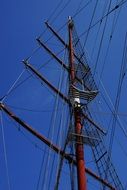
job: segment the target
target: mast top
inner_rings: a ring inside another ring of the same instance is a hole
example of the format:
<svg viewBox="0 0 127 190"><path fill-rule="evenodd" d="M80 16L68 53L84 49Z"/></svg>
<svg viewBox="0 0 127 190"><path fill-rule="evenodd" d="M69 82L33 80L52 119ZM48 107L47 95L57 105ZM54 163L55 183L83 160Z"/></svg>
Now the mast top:
<svg viewBox="0 0 127 190"><path fill-rule="evenodd" d="M68 26L71 28L73 28L74 24L71 16L68 16Z"/></svg>

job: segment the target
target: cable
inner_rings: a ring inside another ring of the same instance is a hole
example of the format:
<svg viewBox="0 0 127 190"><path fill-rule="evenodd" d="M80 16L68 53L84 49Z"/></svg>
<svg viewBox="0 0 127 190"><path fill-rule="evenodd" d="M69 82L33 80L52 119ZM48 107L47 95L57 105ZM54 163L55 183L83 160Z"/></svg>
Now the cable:
<svg viewBox="0 0 127 190"><path fill-rule="evenodd" d="M9 95L14 91L28 80L33 76L33 74L29 74L31 75L27 77L16 86L14 85L12 89L11 88L11 92L9 89L9 94L7 93ZM47 60L44 64L37 69L37 71L38 71L44 67L52 60L53 60L53 57L51 57L51 58ZM57 55L58 55L63 51L64 51L65 48L63 49L56 54ZM3 100L5 96L5 99L6 97L6 95L0 99ZM14 86L15 86L15 87L14 88Z"/></svg>
<svg viewBox="0 0 127 190"><path fill-rule="evenodd" d="M101 73L100 76L101 79L104 71L104 69L106 62L110 47L112 39L113 39L113 35L115 30L119 15L120 15L120 12L122 7L120 7L117 17L116 15L116 11L114 12L114 16L113 20L112 27L111 31L108 45L104 59L104 61L102 67ZM117 1L116 5L118 2L118 0ZM99 87L99 84L98 85Z"/></svg>
<svg viewBox="0 0 127 190"><path fill-rule="evenodd" d="M58 103L59 98L59 94L57 94L56 98L55 102L56 101L55 109L54 114L52 127L51 138L50 136L51 143L53 141L54 131L55 124L57 115L58 104L59 102ZM61 67L60 78L58 86L58 90L60 91L62 82L63 68L64 67ZM45 182L43 186L43 189L45 189L46 182L48 174L47 171L48 173L48 169L45 174L45 181L44 179ZM47 161L47 168L49 166L49 162L51 158L50 159L50 155L49 155ZM50 154L51 149L50 151L49 149L49 154Z"/></svg>
<svg viewBox="0 0 127 190"><path fill-rule="evenodd" d="M79 5L78 5L76 10L75 13L76 15L80 9L80 7L84 0L80 0Z"/></svg>
<svg viewBox="0 0 127 190"><path fill-rule="evenodd" d="M104 97L103 95L104 100L108 106L108 107L113 114L112 107L113 109L114 111L115 109L113 103L109 95L102 82L101 80L101 83L100 83L102 87L103 88L105 93L109 100L110 104L111 104L112 108L109 106L105 98ZM125 135L126 138L127 136L127 132L124 127L119 117L120 116L117 116L117 120L119 124L119 126L122 130L124 135Z"/></svg>
<svg viewBox="0 0 127 190"><path fill-rule="evenodd" d="M113 117L113 121L111 130L110 139L108 152L109 156L107 160L106 174L105 178L107 179L107 176L109 168L109 164L111 156L114 139L116 126L117 116L117 114L116 114L118 111L120 100L122 87L124 76L125 68L124 70L126 63L125 61L124 63L124 57L126 53L127 43L127 36L126 36L124 45L124 49L123 53L122 62L121 66L119 79L117 93L115 103Z"/></svg>
<svg viewBox="0 0 127 190"><path fill-rule="evenodd" d="M94 76L97 68L97 65L99 60L101 49L103 41L106 28L108 19L108 16L107 16L105 21L104 26L102 33L101 40L100 41L99 48L96 60L94 70L94 74L93 74ZM106 12L109 12L111 5L112 0L109 1L108 11Z"/></svg>
<svg viewBox="0 0 127 190"><path fill-rule="evenodd" d="M14 87L24 73L25 71L25 69L23 69L23 70L16 80L15 81L9 89L8 91L1 100L2 103L6 98L7 98L9 94L13 91Z"/></svg>
<svg viewBox="0 0 127 190"><path fill-rule="evenodd" d="M41 112L39 113L46 112L53 112L54 110L55 109L50 110L52 109L47 110L49 109L45 110L35 110L31 108L19 107L8 104L6 104L6 105L15 109L20 110L31 112ZM62 111L62 109L58 109L57 111Z"/></svg>
<svg viewBox="0 0 127 190"><path fill-rule="evenodd" d="M93 0L89 0L83 7L78 10L80 11L78 11L74 14L73 14L72 18L78 17L76 16L78 15L89 5L92 1Z"/></svg>
<svg viewBox="0 0 127 190"><path fill-rule="evenodd" d="M93 45L94 44L92 49L91 58L93 57L94 53L94 52L96 48L95 49L97 41L99 34L102 24L102 21L101 21L98 28L95 38ZM103 8L102 14L101 18L102 17L104 16L107 5L107 4L106 0Z"/></svg>
<svg viewBox="0 0 127 190"><path fill-rule="evenodd" d="M114 7L106 14L101 18L94 23L90 28L89 30L90 30L94 27L99 23L101 22L109 15L114 11L119 8L127 2L127 0L123 1L122 3L122 1ZM86 30L85 31L81 33L79 37L81 37L87 33L88 29Z"/></svg>
<svg viewBox="0 0 127 190"><path fill-rule="evenodd" d="M56 142L58 145L59 148L60 146L61 141L62 143L62 138L63 132L62 134L63 124L63 115L65 111L65 109L62 109L65 107L63 106L67 104L64 102L62 104L62 108L60 108L64 111L61 113L61 117L59 116L61 118L60 121L59 127L56 137L57 137ZM62 87L62 83L64 79L64 75L65 69L64 72L61 73L61 78L60 76L61 80L59 86L60 84L60 87L59 89L63 88ZM56 160L59 160L61 156L60 155L58 152L58 159ZM65 59L66 54L66 50L65 52L63 60L64 59ZM55 159L53 162L51 172L52 170L54 165L54 163ZM53 175L52 176L52 172L50 174L50 179L51 179ZM50 188L51 182L51 180L48 187ZM62 65L61 71L62 70L64 69ZM57 172L57 168L58 168L57 166L56 170Z"/></svg>
<svg viewBox="0 0 127 190"><path fill-rule="evenodd" d="M53 21L55 20L59 17L57 16L61 16L60 15L69 4L71 1L72 0L68 0L66 3L61 9L58 13L54 18L51 23L55 22Z"/></svg>
<svg viewBox="0 0 127 190"><path fill-rule="evenodd" d="M5 137L4 130L3 121L2 112L1 110L0 115L1 126L2 136L3 146L4 154L6 169L7 181L8 189L11 190L10 182L9 171L8 166L7 153L5 141Z"/></svg>
<svg viewBox="0 0 127 190"><path fill-rule="evenodd" d="M50 15L47 20L48 22L51 18L52 20L52 18L55 14L59 7L60 7L64 0L60 0L59 2L54 9Z"/></svg>
<svg viewBox="0 0 127 190"><path fill-rule="evenodd" d="M96 1L93 11L91 19L89 24L88 31L87 31L85 40L83 46L83 50L84 50L86 43L87 42L90 30L90 28L92 24L95 14L98 3L98 0L96 0Z"/></svg>

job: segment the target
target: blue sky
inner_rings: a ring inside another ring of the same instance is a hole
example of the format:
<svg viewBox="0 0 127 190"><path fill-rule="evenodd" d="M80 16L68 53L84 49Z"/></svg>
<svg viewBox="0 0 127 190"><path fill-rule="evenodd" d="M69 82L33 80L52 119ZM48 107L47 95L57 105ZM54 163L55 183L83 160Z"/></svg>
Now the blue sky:
<svg viewBox="0 0 127 190"><path fill-rule="evenodd" d="M46 29L44 23L54 10L57 5L60 1L56 0L39 1L27 0L18 1L14 0L8 1L1 0L0 13L1 28L0 31L0 58L1 62L0 87L0 97L4 96L20 74L25 69L21 61L29 56L37 46L36 38ZM18 126L11 122L5 114L2 114L3 118L4 136L5 140L7 161L10 184L10 190L30 189L35 190L37 187L41 163L44 158L44 163L41 176L41 183L43 183L44 173L47 158L43 153L49 150L41 143L23 130L23 132ZM58 100L54 99L54 95L42 84L33 76L6 98L5 102L10 105L12 110L24 120L40 132L47 136L52 122L54 126L52 127L58 132L61 119L57 119L63 117L67 120L64 124L63 134L61 142L65 139L65 130L68 123L67 117L68 111L67 106L60 102L58 106L59 112L54 120L53 119L52 111L54 110ZM122 57L124 39L127 29L126 25L127 9L126 4L121 9L113 35L102 78L102 81L114 105L116 95L119 73ZM80 1L73 0L67 1L68 0L62 2L59 8L49 20L56 30L66 23L68 15L72 15L81 7L86 4L82 1L81 6L78 8ZM66 91L67 74L61 72L60 68L54 60L41 69L41 71L52 83L58 87L58 82L62 73L64 88L63 92ZM100 41L100 37L97 38L96 45L95 40L99 24L90 31L90 32L85 49L88 53L90 67L94 68ZM101 96L99 96L96 101L98 107L97 111L95 105L91 105L91 111L95 112L95 118L107 131L110 120L110 112L103 101ZM114 142L113 151L113 160L121 177L125 185L126 181L124 174L127 168L125 151L122 151L120 146L118 146L118 142ZM102 67L112 28L114 13L108 17L108 22L105 33L95 76L98 83ZM88 28L91 17L91 13L95 4L94 0L74 19L79 36ZM0 137L1 141L0 150L0 174L2 177L0 180L0 189L8 190L6 163L4 156L3 135L2 129L1 128ZM45 63L50 57L46 52L41 49L30 59L30 63L34 65L37 68ZM120 103L119 112L126 114L127 112L127 108L125 104L127 92L126 87L126 75L125 77L122 90L122 97ZM124 149L127 144L127 140L117 123L118 132L115 134L121 143ZM93 22L94 23L99 19L102 13L105 1L100 0L97 9ZM57 53L62 47L56 39L52 38L47 44ZM63 190L62 186L66 182L69 186L69 181L65 179L69 174L68 166L65 166L62 179L60 190ZM64 27L60 32L61 36L67 41L67 27ZM52 35L47 30L41 38L44 41ZM19 82L20 82L30 75L27 71L24 71ZM120 116L121 121L126 130L126 117ZM20 109L15 109L15 107L20 108L27 108L33 110L37 110L37 112L27 111ZM66 53L61 53L60 56L66 63L68 61L65 57ZM101 36L103 31L104 23L102 23L101 28L98 35ZM91 161L89 150L88 150L87 162ZM62 7L68 2L69 2L67 7L62 11ZM86 36L82 36L81 41L83 43ZM53 161L52 159L48 167L51 168ZM114 0L111 7L114 7L116 1ZM103 86L99 86L102 91L104 92ZM44 150L41 150L34 144L36 144ZM100 120L99 112L101 113L102 117ZM53 155L57 159L53 153L50 153L53 159ZM106 98L111 107L108 97ZM47 173L48 178L51 173ZM65 113L64 113L60 110L65 110ZM94 49L93 55L92 53L92 49ZM50 138L53 135L49 134ZM108 144L108 137L107 139L107 146ZM56 166L57 160L54 165Z"/></svg>

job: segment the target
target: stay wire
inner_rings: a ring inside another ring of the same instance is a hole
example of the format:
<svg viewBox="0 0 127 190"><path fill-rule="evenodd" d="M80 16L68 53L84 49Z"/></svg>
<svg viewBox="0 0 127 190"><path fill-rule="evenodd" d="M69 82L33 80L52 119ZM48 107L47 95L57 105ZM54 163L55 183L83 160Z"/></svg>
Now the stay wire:
<svg viewBox="0 0 127 190"><path fill-rule="evenodd" d="M14 82L5 95L1 98L1 102L4 102L6 98L10 95L13 90L14 90L15 86L22 76L24 74L25 70L24 68L23 71L20 73L18 77Z"/></svg>
<svg viewBox="0 0 127 190"><path fill-rule="evenodd" d="M47 160L49 153L49 148L46 155L44 154L42 158L40 170L39 172L39 176L36 190L39 190L39 186L41 186L42 187L41 190L43 187L43 186L45 178L45 174L47 167L46 169L47 165ZM53 116L54 112L52 112L52 114L50 122L50 127L53 119ZM48 133L47 137L49 138L50 132L50 128L48 129ZM47 148L46 145L44 150L46 151ZM42 176L42 172L44 171L43 178ZM55 104L54 102L54 106L55 108ZM42 183L41 181L42 178Z"/></svg>
<svg viewBox="0 0 127 190"><path fill-rule="evenodd" d="M13 88L11 91L11 92L8 93L10 94L14 91L19 87L22 85L34 75L30 74L31 75L27 77L17 85L14 87ZM37 71L38 71L44 67L50 62L54 59L53 58L52 56L51 58L47 60L44 64L37 69ZM65 48L63 49L56 54L57 55L58 55L63 51L64 51ZM1 101L3 98L5 97L1 98Z"/></svg>
<svg viewBox="0 0 127 190"><path fill-rule="evenodd" d="M62 147L63 149L63 151L65 151L67 144L65 139L64 138L64 137L66 138L68 137L65 137L66 135L66 127L63 126L68 126L69 124L68 125L69 116L67 120L66 119L66 123L65 124L65 119L63 119L67 116L64 116L68 113L67 112L68 105L65 109L64 106L66 105L65 102L62 104L62 108L63 112L61 114L61 119L60 123L61 121L59 132L60 133L59 138L58 145L61 147L61 145L65 145ZM56 171L56 178L55 176L56 182L54 188L56 190L57 188L58 183L59 185L60 176L63 164L63 161L64 157L63 159L59 153L58 158L59 159L57 159L59 163L57 166ZM66 95L66 91L68 90L68 85L66 85L65 92ZM64 55L64 61L66 56L67 55ZM64 81L64 74L63 77L62 81ZM68 77L66 77L66 80L68 80ZM67 83L67 82L68 81L64 82Z"/></svg>
<svg viewBox="0 0 127 190"><path fill-rule="evenodd" d="M108 46L106 50L106 55L105 53L104 61L102 67L101 73L100 76L101 79L104 71L104 70L107 58L107 57L109 53L110 46L112 41L114 32L115 30L119 15L120 15L120 12L122 7L120 7L120 8L117 15L116 16L116 11L114 12L114 16L113 20L112 27L109 39ZM99 87L100 82L98 85ZM117 1L118 3L118 0Z"/></svg>
<svg viewBox="0 0 127 190"><path fill-rule="evenodd" d="M52 12L49 16L47 20L48 23L52 18L53 16L57 11L63 2L65 0L61 0L56 6ZM25 59L28 60L42 47L38 46L40 47L35 48L30 55L31 56L29 56ZM40 38L46 33L47 29L47 27L40 35L39 33L39 38ZM61 14L61 10L58 15L55 17L51 23L53 24L54 20ZM66 5L66 6L62 8L62 11L65 9L68 4L67 4ZM69 0L68 1L69 4Z"/></svg>
<svg viewBox="0 0 127 190"><path fill-rule="evenodd" d="M59 2L54 9L48 18L47 21L50 21L57 11L63 2L65 0L60 0ZM52 20L52 22L53 22L53 21Z"/></svg>
<svg viewBox="0 0 127 190"><path fill-rule="evenodd" d="M68 0L66 3L61 9L58 13L53 19L53 20L50 21L52 25L52 21L53 23L62 13L69 4L71 1L72 0Z"/></svg>
<svg viewBox="0 0 127 190"><path fill-rule="evenodd" d="M102 20L99 24L99 25L95 38L93 45L94 44L92 49L91 58L93 57L95 49L97 48L95 48L96 46L97 40L99 35L100 29L101 31L102 22ZM107 5L107 4L106 0L103 8L102 14L101 18L102 16L102 19L105 14L106 9Z"/></svg>
<svg viewBox="0 0 127 190"><path fill-rule="evenodd" d="M107 24L108 20L108 16L107 16L105 21L104 26L102 33L101 40L100 41L99 48L96 60L95 64L94 71L93 75L95 75L95 74L97 67L100 56L101 49L103 42L104 37ZM108 8L108 11L106 12L109 12L111 5L112 0L110 0Z"/></svg>
<svg viewBox="0 0 127 190"><path fill-rule="evenodd" d="M18 133L19 131L21 135L22 134L25 138L25 139L29 141L27 142L29 142L36 148L42 151L44 153L42 154L48 155L48 151L46 151L46 148L42 149L42 147L41 147L36 143L38 142L34 142L36 141L30 139L21 128L20 125L16 125L16 123L11 119L9 119L10 123L12 123L12 125L16 127L18 131ZM37 190L39 189L39 182L41 175L40 175L42 171L42 167L43 161L41 164L39 178L37 185Z"/></svg>
<svg viewBox="0 0 127 190"><path fill-rule="evenodd" d="M60 94L57 94L56 99L56 104L54 114L53 122L52 127L51 142L53 141L54 131L55 124L57 115L57 110L56 112L59 102L58 103L59 95ZM58 85L58 89L60 92L61 87L62 77L61 77L63 72L61 71L63 71L63 67L61 67L60 78L60 80ZM51 159L51 156L49 155L48 158L47 163L47 167L48 167L50 159ZM45 182L47 179L48 173L47 175L48 169L45 174ZM46 181L43 186L43 190L45 187ZM50 154L51 150L49 150L49 153Z"/></svg>
<svg viewBox="0 0 127 190"><path fill-rule="evenodd" d="M107 16L109 15L107 14L111 14L115 9L117 9L125 3L126 3L127 0L123 1L123 0L117 5L116 4L116 8L115 6L111 11L108 11L110 12L106 14L108 15L105 15L94 24L84 32L80 34L80 37L85 34L88 30L90 30L100 22L102 22L103 19ZM73 14L72 18L78 17L76 16L79 15L92 1L93 0L89 0L81 9L80 8L78 12L77 10L75 14ZM64 28L66 26L67 22L64 22L66 23L62 25L57 31L58 32ZM39 36L39 38L41 38L47 30L47 27ZM53 35L46 41L47 43L53 36ZM31 59L31 55L27 58L29 59L30 56ZM39 47L37 50L38 52ZM57 17L59 16L58 14ZM49 19L48 20L49 22ZM36 49L35 50L36 52Z"/></svg>
<svg viewBox="0 0 127 190"><path fill-rule="evenodd" d="M36 148L40 150L42 150L40 151L47 153L43 150L45 149L41 149L43 148L38 145L40 144L36 144L38 143L34 141L36 140L30 140L32 139L28 137L24 131L23 131L21 126L19 125L21 124L18 124L10 118L8 119L7 120L8 116L6 119L6 123L7 121L8 123L13 125L22 136L25 137L26 140Z"/></svg>
<svg viewBox="0 0 127 190"><path fill-rule="evenodd" d="M79 9L80 10L75 12L77 13L73 14L72 18L74 18L78 16L88 5L93 1L91 0L89 0L86 4Z"/></svg>
<svg viewBox="0 0 127 190"><path fill-rule="evenodd" d="M102 82L102 80L101 80L101 83L100 83L103 89L104 89L104 91L110 103L111 107L109 105L104 95L102 94L102 96L105 102L105 101L110 111L113 113L114 113L115 108L114 107L113 103L107 91ZM121 120L119 116L117 116L117 120L119 124L119 126L121 129L123 133L127 139L127 131L125 129L122 123ZM111 108L111 107L113 107Z"/></svg>
<svg viewBox="0 0 127 190"><path fill-rule="evenodd" d="M79 10L79 11L73 14L72 17L72 18L76 18L86 7L90 4L92 0L90 0L80 9ZM57 33L63 29L68 23L68 21L66 22L57 30L56 31ZM50 39L51 40L54 35L53 34L43 43L47 43ZM41 38L41 36L38 37Z"/></svg>
<svg viewBox="0 0 127 190"><path fill-rule="evenodd" d="M74 13L72 16L73 19L77 17L88 5L93 1L91 0L89 0L87 3ZM57 31L58 33L62 28L63 30L63 27L67 25L68 21L66 22L64 22L66 23L62 25Z"/></svg>
<svg viewBox="0 0 127 190"><path fill-rule="evenodd" d="M93 11L91 19L89 24L88 31L87 31L85 40L83 46L83 51L85 47L88 40L90 29L91 26L96 12L97 7L99 0L96 0L96 1Z"/></svg>
<svg viewBox="0 0 127 190"><path fill-rule="evenodd" d="M55 109L51 109L47 110L49 109L43 110L36 110L32 108L21 107L13 106L15 105L6 104L7 106L13 108L17 110L21 110L31 112L37 112L41 113L46 112L53 112L54 110ZM58 109L58 111L63 111L60 109ZM107 114L108 114L108 113L107 112Z"/></svg>
<svg viewBox="0 0 127 190"><path fill-rule="evenodd" d="M117 116L116 112L117 114L119 106L120 101L122 86L125 72L125 68L126 62L124 62L124 58L126 51L125 53L127 46L127 35L125 39L124 48L122 62L121 66L119 79L117 92L115 104L114 108L115 108L113 116L113 120L111 132L109 147L109 150L110 154L111 154L113 143L115 132L116 124Z"/></svg>
<svg viewBox="0 0 127 190"><path fill-rule="evenodd" d="M4 126L3 121L2 111L0 111L0 115L1 127L2 135L3 147L5 162L6 169L7 181L7 185L9 190L11 190L10 181L9 171L8 166L7 152L5 140Z"/></svg>
<svg viewBox="0 0 127 190"><path fill-rule="evenodd" d="M123 1L122 1L119 3L114 7L110 10L109 11L109 12L102 17L93 24L90 28L90 30L96 26L97 24L101 22L109 15L114 11L119 8L127 2L127 0ZM87 33L88 29L86 30L85 31L81 33L79 37L81 37Z"/></svg>
<svg viewBox="0 0 127 190"><path fill-rule="evenodd" d="M65 158L62 158L59 154L59 160L58 161L59 163L57 167L56 174L56 181L55 185L54 190L57 190L57 185L59 184L61 172L63 164L63 159ZM65 109L63 109L62 116L62 122L64 123L65 122L64 117L65 119L65 114L67 114L67 110ZM63 142L64 146L63 150L65 151L66 150L67 142L67 138L66 136L66 140ZM62 136L64 137L66 135L64 131L63 130L63 134L61 129L61 144L63 140L62 139L63 139ZM66 126L69 126L69 120L68 122L69 118L68 116L68 120L66 122Z"/></svg>
<svg viewBox="0 0 127 190"><path fill-rule="evenodd" d="M64 133L65 132L62 133L64 117L63 116L65 112L66 108L65 110L64 107L66 104L64 101L62 104L62 108L63 112L61 114L59 128L57 132L57 136L56 134L57 137L56 142L59 148L60 146L61 148L62 136ZM65 75L65 70L63 71L62 72L60 84L60 88L59 89L63 88L62 87L62 83L64 80L64 76L65 78L64 73ZM52 170L55 163L55 157L54 156L54 161L53 162L51 171L50 175L50 179L52 179L53 175L52 174ZM60 158L61 156L59 151L58 153L58 157L56 159L57 159L57 163ZM63 57L63 60L65 60L66 54L66 50ZM48 187L50 188L51 182L51 180ZM63 67L63 66L63 64L61 70L65 69ZM56 167L56 174L57 172L57 168L59 167Z"/></svg>
<svg viewBox="0 0 127 190"><path fill-rule="evenodd" d="M113 145L116 128L117 116L116 112L117 114L119 106L120 101L122 86L123 81L124 67L125 62L123 60L125 59L123 59L124 57L126 44L126 40L125 38L124 48L122 62L120 72L118 85L117 90L116 98L114 108L113 116L113 120L111 128L110 138L108 152L108 157L106 163L106 169L105 178L107 181L108 173L110 168L109 165L111 158Z"/></svg>
<svg viewBox="0 0 127 190"><path fill-rule="evenodd" d="M78 7L77 5L77 10L76 8L75 14L78 13L79 9L80 11L80 7L84 0L80 0Z"/></svg>
<svg viewBox="0 0 127 190"><path fill-rule="evenodd" d="M56 6L49 16L47 20L49 22L52 18L54 14L55 16L55 14L63 2L65 0L60 0L60 1ZM39 35L39 39L40 38L44 35L47 30L47 28ZM53 19L52 23L52 25L54 21ZM57 17L59 16L58 14Z"/></svg>

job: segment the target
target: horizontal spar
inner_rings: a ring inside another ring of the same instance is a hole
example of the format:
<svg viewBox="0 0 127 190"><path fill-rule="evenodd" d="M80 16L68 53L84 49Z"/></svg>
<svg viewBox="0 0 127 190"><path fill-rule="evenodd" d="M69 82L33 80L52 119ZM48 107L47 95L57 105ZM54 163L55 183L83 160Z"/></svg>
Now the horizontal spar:
<svg viewBox="0 0 127 190"><path fill-rule="evenodd" d="M70 162L68 163L74 163L76 166L76 161L68 154L66 153L58 147L51 142L50 141L50 140L45 137L44 136L40 134L30 126L27 124L17 116L11 111L9 110L5 104L1 103L0 104L0 109L4 111L9 117L18 123L24 128L40 140L57 153L58 153L67 160ZM106 186L110 189L112 190L116 190L115 188L106 181L101 178L91 171L90 169L86 168L85 169L87 173L88 174L92 177Z"/></svg>
<svg viewBox="0 0 127 190"><path fill-rule="evenodd" d="M10 110L5 104L1 103L0 104L0 109L2 109L5 113L11 117L11 119L12 119L18 123L24 128L32 134L39 139L53 150L57 153L58 153L70 162L73 162L74 161L73 158L72 158L62 150L55 145L51 142L47 138L40 134L29 125L22 120L11 111Z"/></svg>
<svg viewBox="0 0 127 190"><path fill-rule="evenodd" d="M55 87L46 79L41 75L43 74L41 74L31 65L27 63L29 62L23 61L24 65L28 68L40 79L49 87L51 88L49 89L51 89L62 98L65 102L69 103L69 101L67 97L65 96Z"/></svg>
<svg viewBox="0 0 127 190"><path fill-rule="evenodd" d="M57 94L67 103L70 105L71 105L70 100L56 88L46 79L31 65L29 64L25 61L22 62L26 65L24 66L28 67L35 75L36 73L36 76L44 82ZM103 129L98 126L94 121L87 116L88 115L83 114L83 118L84 117L94 126L101 132L105 135L106 134Z"/></svg>

